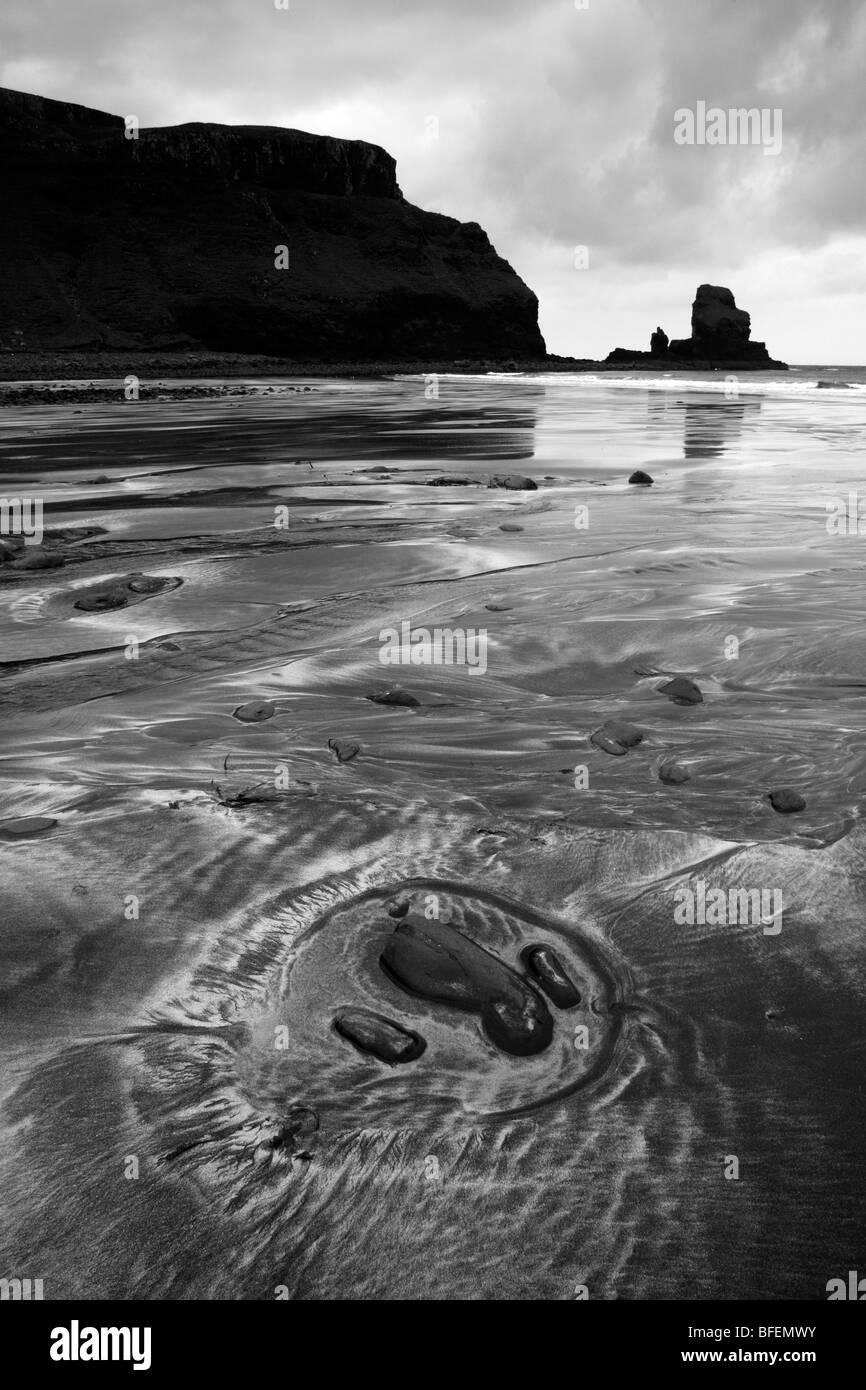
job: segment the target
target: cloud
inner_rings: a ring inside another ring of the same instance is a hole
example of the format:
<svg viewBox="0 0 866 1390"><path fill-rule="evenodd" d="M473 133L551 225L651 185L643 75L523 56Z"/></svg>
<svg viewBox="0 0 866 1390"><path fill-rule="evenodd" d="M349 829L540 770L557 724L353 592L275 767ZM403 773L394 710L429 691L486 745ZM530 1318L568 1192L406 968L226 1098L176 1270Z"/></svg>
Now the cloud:
<svg viewBox="0 0 866 1390"><path fill-rule="evenodd" d="M148 5L91 0L67 8L37 0L6 0L0 83L141 118L143 126L198 120L287 125L382 143L397 159L401 187L413 202L477 222L542 298L542 327L557 352L600 353L617 343L638 346L659 320L676 333L687 332L690 299L699 280L729 282L773 352L797 360L862 358L858 323L837 313L840 275L851 294L866 294L866 186L860 172L866 9L859 0L836 0L822 7L802 0L592 0L581 10L570 0L443 0L428 6L392 0L291 0L287 11L266 0L149 0ZM675 111L697 104L782 110L783 149L774 157L755 146L681 146L673 140ZM580 243L590 247L589 270L575 270L573 250Z"/></svg>

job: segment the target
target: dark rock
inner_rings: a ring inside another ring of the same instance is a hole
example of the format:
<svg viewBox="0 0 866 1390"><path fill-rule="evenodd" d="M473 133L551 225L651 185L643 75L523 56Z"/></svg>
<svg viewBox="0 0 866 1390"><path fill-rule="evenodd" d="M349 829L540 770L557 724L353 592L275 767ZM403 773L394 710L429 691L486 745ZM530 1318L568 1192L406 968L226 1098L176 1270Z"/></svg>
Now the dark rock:
<svg viewBox="0 0 866 1390"><path fill-rule="evenodd" d="M499 526L499 530L504 532L513 533L522 532L525 528L515 523L504 523Z"/></svg>
<svg viewBox="0 0 866 1390"><path fill-rule="evenodd" d="M440 476L428 481L426 485L439 487L442 486L465 486L469 485L469 479L461 476L457 477Z"/></svg>
<svg viewBox="0 0 866 1390"><path fill-rule="evenodd" d="M499 604L492 603L484 605L488 611L499 612L504 612L511 611L511 606Z"/></svg>
<svg viewBox="0 0 866 1390"><path fill-rule="evenodd" d="M644 736L641 730L630 724L618 721L609 721L591 735L591 743L602 751L615 756L622 756L632 747L640 743Z"/></svg>
<svg viewBox="0 0 866 1390"><path fill-rule="evenodd" d="M703 284L698 287L692 309L690 338L668 340L660 327L651 335L650 352L617 348L608 355L605 365L618 368L683 369L706 369L725 368L729 371L765 370L769 368L786 370L786 364L770 358L764 343L750 341L750 315L737 307L733 295L728 288Z"/></svg>
<svg viewBox="0 0 866 1390"><path fill-rule="evenodd" d="M5 89L0 92L0 162L4 190L16 216L0 230L0 338L15 344L10 325L21 329L28 349L106 346L272 353L301 360L417 361L419 342L429 361L461 355L544 357L536 297L496 252L480 226L414 207L401 196L393 157L373 144L279 128L195 123L140 131L139 139L125 139L122 117ZM290 268L276 269L274 247L289 244Z"/></svg>
<svg viewBox="0 0 866 1390"><path fill-rule="evenodd" d="M86 612L102 612L120 609L142 597L151 597L177 587L183 582L177 577L155 576L136 573L121 578L108 580L91 586L80 592L73 605L76 609Z"/></svg>
<svg viewBox="0 0 866 1390"><path fill-rule="evenodd" d="M19 817L15 818L0 819L0 837L24 838L32 836L52 828L57 825L56 819L45 817Z"/></svg>
<svg viewBox="0 0 866 1390"><path fill-rule="evenodd" d="M388 906L388 911L390 917L397 918L401 918L405 917L409 910L411 902L407 899L395 902Z"/></svg>
<svg viewBox="0 0 866 1390"><path fill-rule="evenodd" d="M421 920L408 916L389 939L380 959L384 970L399 986L425 999L479 1015L489 1038L502 1050L512 1055L533 1055L547 1048L553 1036L553 1020L540 994L508 966L455 929L441 922Z"/></svg>
<svg viewBox="0 0 866 1390"><path fill-rule="evenodd" d="M537 490L537 483L529 477L513 474L499 474L492 476L488 483L488 488L494 488L510 490Z"/></svg>
<svg viewBox="0 0 866 1390"><path fill-rule="evenodd" d="M835 382L828 380L819 380L817 383L817 389L852 389L851 384L844 382Z"/></svg>
<svg viewBox="0 0 866 1390"><path fill-rule="evenodd" d="M748 312L737 308L733 293L726 287L703 284L698 287L692 309L691 326L693 339L714 343L723 340L745 342L750 338L750 316Z"/></svg>
<svg viewBox="0 0 866 1390"><path fill-rule="evenodd" d="M521 954L521 959L532 977L552 1002L560 1009L569 1009L579 1004L581 996L577 988L566 972L560 960L550 947L541 945L527 947Z"/></svg>
<svg viewBox="0 0 866 1390"><path fill-rule="evenodd" d="M613 756L625 756L628 750L626 746L622 744L603 728L592 733L590 741L595 747Z"/></svg>
<svg viewBox="0 0 866 1390"><path fill-rule="evenodd" d="M162 592L168 587L174 587L173 582L162 577L143 574L136 574L130 577L128 584L131 591L136 594L153 595Z"/></svg>
<svg viewBox="0 0 866 1390"><path fill-rule="evenodd" d="M669 762L662 765L659 769L659 780L668 785L681 785L691 780L691 775L685 768L678 764L673 762Z"/></svg>
<svg viewBox="0 0 866 1390"><path fill-rule="evenodd" d="M650 486L654 483L651 476L642 470L637 470L627 479L630 485Z"/></svg>
<svg viewBox="0 0 866 1390"><path fill-rule="evenodd" d="M345 740L333 739L329 739L328 743L328 747L336 755L338 762L343 763L347 762L355 758L360 751L360 745Z"/></svg>
<svg viewBox="0 0 866 1390"><path fill-rule="evenodd" d="M390 688L384 692L371 694L365 697L369 701L379 704L392 706L417 707L420 703L418 699L409 693L399 688Z"/></svg>
<svg viewBox="0 0 866 1390"><path fill-rule="evenodd" d="M701 703L703 699L702 693L697 685L689 679L681 676L677 676L657 688L659 692L665 694L669 700L677 704L690 705Z"/></svg>
<svg viewBox="0 0 866 1390"><path fill-rule="evenodd" d="M118 586L112 589L103 589L83 596L73 604L76 609L86 612L99 612L110 611L125 607L129 601L125 589Z"/></svg>
<svg viewBox="0 0 866 1390"><path fill-rule="evenodd" d="M794 789L786 788L772 789L768 794L768 798L774 810L784 814L796 813L806 809L806 799Z"/></svg>
<svg viewBox="0 0 866 1390"><path fill-rule="evenodd" d="M249 723L261 722L272 718L276 712L276 708L273 702L261 699L249 702L236 708L233 712L233 717L240 722Z"/></svg>
<svg viewBox="0 0 866 1390"><path fill-rule="evenodd" d="M12 546L8 545L4 542L0 542L0 564L7 563L13 561L17 558L17 551Z"/></svg>
<svg viewBox="0 0 866 1390"><path fill-rule="evenodd" d="M408 1063L420 1057L426 1049L426 1042L419 1034L407 1029L384 1016L364 1009L356 1008L342 1011L334 1020L334 1029L361 1052L372 1055L391 1065Z"/></svg>

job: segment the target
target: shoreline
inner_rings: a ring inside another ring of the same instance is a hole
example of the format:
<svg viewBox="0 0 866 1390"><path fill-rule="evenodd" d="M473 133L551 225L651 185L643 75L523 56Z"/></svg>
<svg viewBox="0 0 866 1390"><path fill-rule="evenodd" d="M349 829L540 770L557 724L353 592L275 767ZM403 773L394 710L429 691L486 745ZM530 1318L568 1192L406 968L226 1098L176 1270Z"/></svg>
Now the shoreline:
<svg viewBox="0 0 866 1390"><path fill-rule="evenodd" d="M348 379L373 380L399 376L504 373L536 374L621 373L626 370L690 374L704 370L720 375L783 369L784 363L761 367L742 363L708 364L660 360L654 363L569 358L553 355L540 359L451 358L430 360L306 361L231 353L153 353L141 351L93 353L45 352L0 353L0 406L53 403L57 401L110 402L123 395L125 380L131 376L139 378L138 400L193 399L257 393L254 388L236 389L212 379L245 380L254 379ZM310 390L286 385L284 391ZM164 377L175 383L166 386ZM105 384L115 378L117 385Z"/></svg>

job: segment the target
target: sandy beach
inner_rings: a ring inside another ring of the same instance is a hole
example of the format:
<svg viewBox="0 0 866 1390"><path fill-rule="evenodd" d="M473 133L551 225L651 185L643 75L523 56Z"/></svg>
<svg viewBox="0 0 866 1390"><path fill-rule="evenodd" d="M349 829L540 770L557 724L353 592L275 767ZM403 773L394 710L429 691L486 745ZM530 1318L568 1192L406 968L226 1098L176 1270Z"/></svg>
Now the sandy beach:
<svg viewBox="0 0 866 1390"><path fill-rule="evenodd" d="M426 378L251 380L245 393L190 399L11 405L5 410L4 494L43 501L43 544L12 538L0 574L0 867L2 898L2 1266L46 1277L55 1298L408 1299L620 1299L824 1299L827 1279L856 1267L863 1212L864 835L866 650L862 636L862 537L827 523L862 479L864 374L821 367L741 381L735 400L713 379L500 375ZM547 997L551 1036L532 1056L502 1049L479 1013L406 990L379 962L401 921L442 923L523 976L530 949L551 951L580 996L562 1008ZM361 1013L426 1044L395 1066L347 1040L334 1021ZM717 891L781 893L780 915L721 921L702 905ZM449 643L410 649L405 633L452 633ZM798 794L802 810L775 809L779 789ZM700 908L684 921L674 905L684 890Z"/></svg>

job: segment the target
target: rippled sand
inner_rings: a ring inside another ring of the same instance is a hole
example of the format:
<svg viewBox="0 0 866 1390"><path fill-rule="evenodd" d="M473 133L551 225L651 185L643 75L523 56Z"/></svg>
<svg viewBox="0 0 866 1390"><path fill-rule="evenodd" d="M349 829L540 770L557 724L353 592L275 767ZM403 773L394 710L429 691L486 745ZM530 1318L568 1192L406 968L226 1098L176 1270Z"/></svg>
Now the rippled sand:
<svg viewBox="0 0 866 1390"><path fill-rule="evenodd" d="M585 1286L591 1298L826 1298L825 1283L863 1262L863 1145L866 640L863 635L864 537L828 535L828 502L861 486L865 431L861 392L785 390L756 380L735 402L698 384L442 379L433 401L422 382L319 382L309 395L6 410L3 492L45 497L46 526L83 528L54 571L0 571L0 838L3 1100L0 1158L0 1273L44 1279L46 1298L571 1299ZM582 985L579 1009L556 1014L554 1042L537 1057L507 1056L473 1017L405 994L378 966L397 900L435 914L517 969L527 943L551 945ZM402 624L486 631L486 668L382 665L379 632ZM710 886L784 891L783 926L678 924L673 894L700 879ZM332 1027L344 1007L365 1007L425 1036L418 1061L392 1068L353 1049ZM173 581L115 611L81 611L79 599L140 574ZM624 756L608 756L589 737L609 720L633 723L645 737ZM704 703L681 707L658 691L676 673L698 682ZM783 816L766 799L780 785L800 791L807 809ZM495 473L531 475L537 491L487 489ZM366 699L396 683L420 703L396 708ZM273 703L273 717L245 724L233 713L253 700ZM659 767L674 760L691 775L680 787L660 783ZM652 489L627 486L638 467L656 479ZM360 749L341 762L328 741Z"/></svg>

